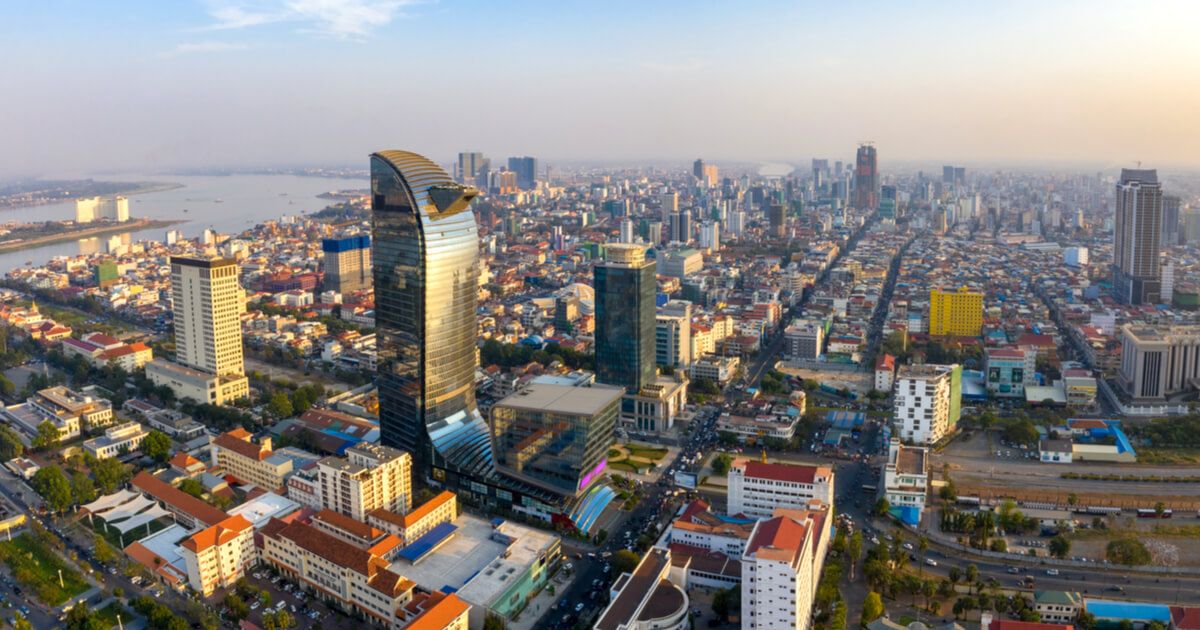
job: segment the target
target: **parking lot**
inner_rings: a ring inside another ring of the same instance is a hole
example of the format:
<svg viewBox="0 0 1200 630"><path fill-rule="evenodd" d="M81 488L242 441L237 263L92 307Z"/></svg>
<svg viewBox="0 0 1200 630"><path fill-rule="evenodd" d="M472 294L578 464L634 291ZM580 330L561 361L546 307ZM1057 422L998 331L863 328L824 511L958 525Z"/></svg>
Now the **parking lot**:
<svg viewBox="0 0 1200 630"><path fill-rule="evenodd" d="M262 628L263 614L280 610L280 605L289 612L296 621L296 628L356 628L362 624L322 603L319 598L309 593L304 593L294 584L275 575L268 569L260 567L247 577L247 581L257 588L265 590L270 594L269 608L258 601L247 601L251 608L251 613L248 620ZM226 592L218 592L213 601L220 602Z"/></svg>

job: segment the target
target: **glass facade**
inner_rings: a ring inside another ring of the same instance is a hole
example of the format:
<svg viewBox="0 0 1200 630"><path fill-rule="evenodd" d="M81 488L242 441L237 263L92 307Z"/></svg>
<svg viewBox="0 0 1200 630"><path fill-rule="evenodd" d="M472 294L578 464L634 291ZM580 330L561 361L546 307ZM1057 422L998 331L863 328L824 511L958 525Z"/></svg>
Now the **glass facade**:
<svg viewBox="0 0 1200 630"><path fill-rule="evenodd" d="M489 475L494 465L486 423L477 409L474 390L478 251L477 226L469 204L477 192L453 182L443 169L422 156L402 151L386 151L371 155L373 249L381 434L381 443L411 452L418 470L427 475L436 467L474 475Z"/></svg>
<svg viewBox="0 0 1200 630"><path fill-rule="evenodd" d="M602 383L624 387L629 393L635 393L643 387L654 384L656 372L656 320L655 299L656 281L655 262L651 260L634 265L615 263L599 263L594 270L595 308L595 332L597 380Z"/></svg>
<svg viewBox="0 0 1200 630"><path fill-rule="evenodd" d="M563 408L531 408L524 405L520 393L496 404L491 411L491 426L498 465L501 471L568 496L574 496L600 478L605 468L607 453L613 442L613 432L619 413L620 389L604 388L609 394L597 408L586 412L569 409L572 393L587 394L592 389L561 386L561 398ZM540 390L532 393L535 397L543 395Z"/></svg>

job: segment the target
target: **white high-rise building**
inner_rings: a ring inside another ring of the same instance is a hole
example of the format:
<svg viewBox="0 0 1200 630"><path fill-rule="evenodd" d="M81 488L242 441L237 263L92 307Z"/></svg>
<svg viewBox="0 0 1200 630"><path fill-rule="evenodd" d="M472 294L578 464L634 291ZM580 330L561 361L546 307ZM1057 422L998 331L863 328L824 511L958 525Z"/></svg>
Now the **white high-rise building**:
<svg viewBox="0 0 1200 630"><path fill-rule="evenodd" d="M720 223L716 221L704 221L701 225L700 245L709 252L717 252L720 248Z"/></svg>
<svg viewBox="0 0 1200 630"><path fill-rule="evenodd" d="M665 192L660 197L661 218L664 224L669 224L671 214L679 212L679 206L678 193L674 192Z"/></svg>
<svg viewBox="0 0 1200 630"><path fill-rule="evenodd" d="M744 210L734 210L729 213L729 217L728 232L735 237L744 234L746 217Z"/></svg>
<svg viewBox="0 0 1200 630"><path fill-rule="evenodd" d="M1063 250L1064 264L1071 267L1086 267L1089 263L1089 249L1085 247L1071 247Z"/></svg>
<svg viewBox="0 0 1200 630"><path fill-rule="evenodd" d="M620 242L625 243L634 243L634 225L632 219L626 218L622 220L620 227Z"/></svg>
<svg viewBox="0 0 1200 630"><path fill-rule="evenodd" d="M179 230L173 229L167 231L165 235L165 241L168 246L174 245L183 240L184 240L184 234Z"/></svg>
<svg viewBox="0 0 1200 630"><path fill-rule="evenodd" d="M129 220L128 198L121 196L110 198L95 197L78 199L75 203L76 214L75 219L76 223L89 223L99 219L107 219L119 222L124 222Z"/></svg>
<svg viewBox="0 0 1200 630"><path fill-rule="evenodd" d="M894 394L895 426L899 438L918 444L934 444L952 430L959 418L961 401L954 398L961 397L961 365L934 365L901 365L896 377Z"/></svg>
<svg viewBox="0 0 1200 630"><path fill-rule="evenodd" d="M677 315L665 314L660 312L656 317L656 364L677 368L686 368L692 363L691 344L691 326L690 317Z"/></svg>
<svg viewBox="0 0 1200 630"><path fill-rule="evenodd" d="M217 375L244 375L242 336L239 317L243 293L238 280L239 270L235 261L228 259L201 259L171 256L172 292L177 360L182 364Z"/></svg>
<svg viewBox="0 0 1200 630"><path fill-rule="evenodd" d="M754 528L741 559L741 619L743 628L807 630L811 625L812 608L830 539L830 506L815 502L803 509L777 508L768 520L760 520Z"/></svg>
<svg viewBox="0 0 1200 630"><path fill-rule="evenodd" d="M390 447L374 444L363 443L345 450L345 457L327 457L318 461L319 491L322 506L363 522L367 520L367 515L374 510L383 509L396 514L408 514L412 507L412 458L409 453Z"/></svg>

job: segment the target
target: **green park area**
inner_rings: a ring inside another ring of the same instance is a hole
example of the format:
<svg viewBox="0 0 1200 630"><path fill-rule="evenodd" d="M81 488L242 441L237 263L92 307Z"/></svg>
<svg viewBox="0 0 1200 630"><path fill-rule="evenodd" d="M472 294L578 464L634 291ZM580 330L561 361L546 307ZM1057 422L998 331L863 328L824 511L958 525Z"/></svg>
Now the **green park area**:
<svg viewBox="0 0 1200 630"><path fill-rule="evenodd" d="M51 606L58 606L88 589L88 585L81 574L70 566L47 546L44 542L26 533L18 536L10 541L0 541L0 559L8 566L16 580L23 586L31 590L45 603Z"/></svg>
<svg viewBox="0 0 1200 630"><path fill-rule="evenodd" d="M635 443L630 443L622 445L615 445L608 450L608 465L611 469L639 474L655 465L667 455L667 448Z"/></svg>

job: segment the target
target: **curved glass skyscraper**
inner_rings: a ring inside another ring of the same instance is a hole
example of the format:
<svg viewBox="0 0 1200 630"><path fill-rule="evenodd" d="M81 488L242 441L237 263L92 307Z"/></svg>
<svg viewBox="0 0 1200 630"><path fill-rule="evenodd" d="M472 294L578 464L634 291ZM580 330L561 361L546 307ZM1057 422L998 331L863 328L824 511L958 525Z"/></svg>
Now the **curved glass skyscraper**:
<svg viewBox="0 0 1200 630"><path fill-rule="evenodd" d="M447 474L481 478L491 476L495 465L487 426L476 405L474 390L477 286L479 260L477 226L469 204L478 193L476 189L455 183L441 167L419 154L392 150L371 155L373 252L381 432L381 443L411 452L418 472L444 482Z"/></svg>

